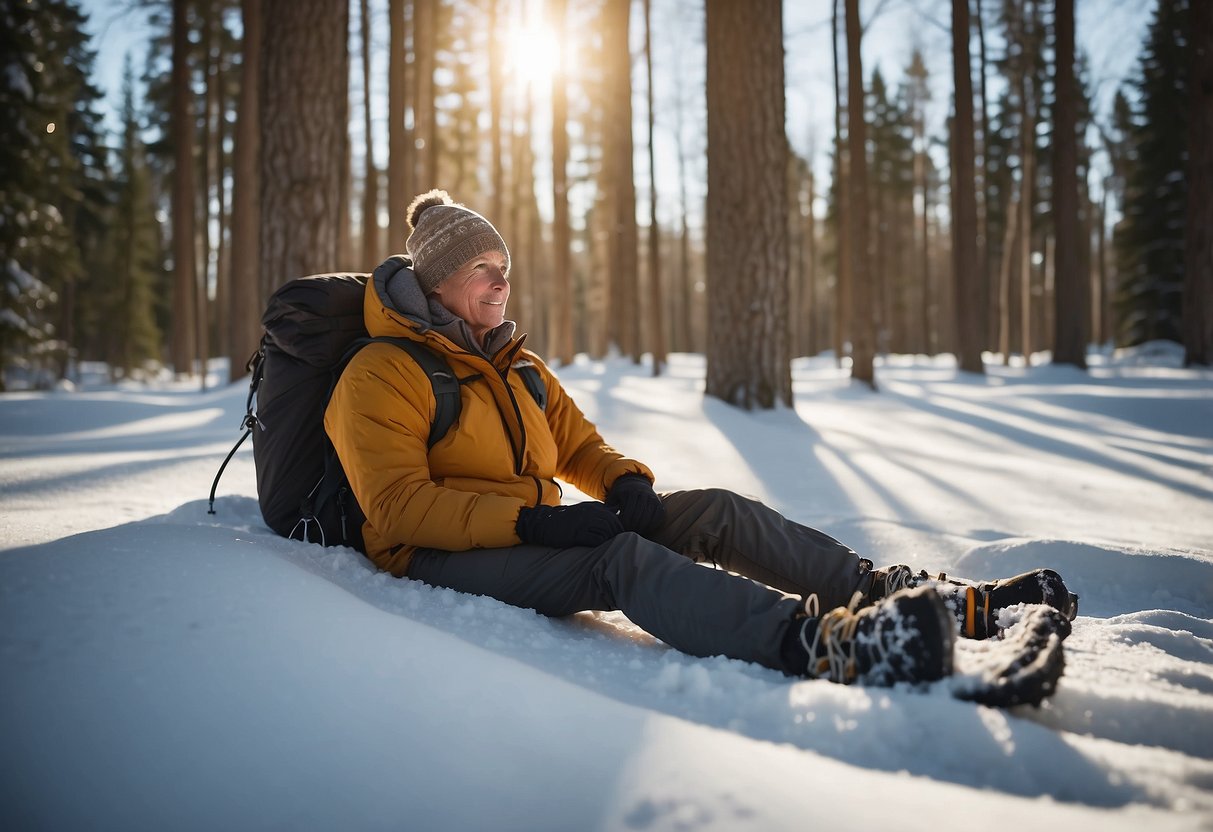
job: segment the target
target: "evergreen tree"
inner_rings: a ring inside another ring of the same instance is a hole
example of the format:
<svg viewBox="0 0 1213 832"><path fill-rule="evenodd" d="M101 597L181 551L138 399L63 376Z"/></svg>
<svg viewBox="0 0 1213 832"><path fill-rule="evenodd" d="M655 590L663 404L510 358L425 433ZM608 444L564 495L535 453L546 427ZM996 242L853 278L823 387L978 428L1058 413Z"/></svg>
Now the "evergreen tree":
<svg viewBox="0 0 1213 832"><path fill-rule="evenodd" d="M0 52L5 82L0 88L0 199L0 363L5 368L20 364L44 371L47 376L65 371L68 346L61 333L71 333L71 309L65 316L57 301L82 273L82 254L73 232L77 221L87 222L102 208L100 183L104 180L104 158L94 103L100 94L88 82L94 57L83 29L86 18L72 1L52 0L36 4L15 0L3 0L0 11Z"/></svg>
<svg viewBox="0 0 1213 832"><path fill-rule="evenodd" d="M1186 167L1188 123L1188 0L1160 0L1142 52L1136 86L1141 99L1127 128L1134 162L1125 181L1124 218L1116 232L1116 247L1120 280L1115 303L1117 318L1117 341L1126 346L1157 339L1181 341L1181 313L1184 272L1184 241L1187 192Z"/></svg>
<svg viewBox="0 0 1213 832"><path fill-rule="evenodd" d="M154 318L155 288L161 261L160 241L143 146L139 137L139 127L134 98L134 80L128 57L124 76L122 116L123 129L114 184L114 211L110 237L112 249L110 267L98 283L98 289L104 288L106 293L96 292L91 296L99 299L107 323L103 354L113 375L128 376L144 362L156 356L159 348L159 337Z"/></svg>
<svg viewBox="0 0 1213 832"><path fill-rule="evenodd" d="M914 173L913 125L905 99L892 98L880 72L873 71L869 93L869 147L872 155L870 205L872 216L876 313L878 317L878 352L905 349L904 329L911 263L907 255L913 251L912 230Z"/></svg>

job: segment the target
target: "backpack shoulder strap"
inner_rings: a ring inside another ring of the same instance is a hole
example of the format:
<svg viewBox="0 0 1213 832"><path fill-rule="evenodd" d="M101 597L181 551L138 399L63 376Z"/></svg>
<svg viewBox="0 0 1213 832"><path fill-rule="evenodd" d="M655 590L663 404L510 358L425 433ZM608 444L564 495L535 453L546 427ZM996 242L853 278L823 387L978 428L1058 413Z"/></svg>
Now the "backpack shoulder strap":
<svg viewBox="0 0 1213 832"><path fill-rule="evenodd" d="M520 368L519 372L528 391L542 410L546 410L547 400L546 388L543 379L538 370L533 364Z"/></svg>
<svg viewBox="0 0 1213 832"><path fill-rule="evenodd" d="M416 341L409 339L390 339L414 359L430 379L436 401L436 408L427 443L427 449L432 448L444 437L459 416L461 407L460 382L445 359L427 347Z"/></svg>
<svg viewBox="0 0 1213 832"><path fill-rule="evenodd" d="M527 390L541 410L546 410L547 402L547 395L545 383L536 365L528 359L524 358L517 361L512 365L512 369L516 371L522 380Z"/></svg>
<svg viewBox="0 0 1213 832"><path fill-rule="evenodd" d="M459 417L461 408L459 380L443 357L424 345L412 339L381 336L360 340L345 360L352 357L352 353L369 343L376 342L391 343L409 354L420 367L429 379L435 396L436 404L435 414L427 441L427 449L433 448L446 434Z"/></svg>

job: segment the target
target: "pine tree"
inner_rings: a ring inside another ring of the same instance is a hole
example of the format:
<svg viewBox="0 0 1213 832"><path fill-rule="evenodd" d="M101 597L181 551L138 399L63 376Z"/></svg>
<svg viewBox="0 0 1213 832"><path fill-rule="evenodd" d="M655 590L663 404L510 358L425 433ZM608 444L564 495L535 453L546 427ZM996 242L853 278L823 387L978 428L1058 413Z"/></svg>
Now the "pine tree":
<svg viewBox="0 0 1213 832"><path fill-rule="evenodd" d="M904 350L911 264L907 256L912 251L914 167L913 126L905 100L891 97L881 72L873 71L869 94L870 108L868 141L872 156L871 175L871 195L876 309L879 323L879 352Z"/></svg>
<svg viewBox="0 0 1213 832"><path fill-rule="evenodd" d="M112 247L110 266L96 283L98 291L91 293L103 310L106 323L105 358L113 375L128 376L159 351L159 335L154 318L155 285L162 260L159 233L136 110L133 75L128 57L123 85L122 132L114 185L115 199L110 238Z"/></svg>
<svg viewBox="0 0 1213 832"><path fill-rule="evenodd" d="M1052 207L1056 232L1056 296L1054 362L1070 364L1086 369L1085 353L1089 332L1089 279L1082 269L1081 247L1085 239L1080 230L1079 182L1078 95L1075 77L1075 25L1073 0L1058 0L1056 6L1055 93L1053 151Z"/></svg>
<svg viewBox="0 0 1213 832"><path fill-rule="evenodd" d="M86 18L74 3L54 0L36 4L14 0L3 0L0 10L0 52L3 58L5 84L0 85L0 230L0 367L23 365L40 373L40 383L65 372L69 347L62 335L72 333L74 312L57 304L82 273L83 257L73 233L77 222L89 223L104 207L104 154L95 106L99 93L88 82L94 57L83 29Z"/></svg>
<svg viewBox="0 0 1213 832"><path fill-rule="evenodd" d="M978 265L973 99L969 45L970 23L968 0L953 0L952 24L954 84L954 115L951 148L951 177L953 232L953 272L957 337L956 353L960 370L984 373L981 351L981 288L979 280L984 273Z"/></svg>
<svg viewBox="0 0 1213 832"><path fill-rule="evenodd" d="M705 393L739 407L768 409L792 403L788 312L787 145L785 126L782 5L772 0L755 3L732 0L708 5L706 14L708 130L708 166L707 231L709 333ZM746 49L735 49L737 42L746 44Z"/></svg>
<svg viewBox="0 0 1213 832"><path fill-rule="evenodd" d="M1125 182L1124 218L1115 235L1120 280L1116 298L1118 344L1131 345L1158 339L1181 341L1181 321L1187 181L1185 175L1188 126L1188 0L1160 0L1141 55L1139 73L1135 83L1141 99L1128 128L1134 162Z"/></svg>

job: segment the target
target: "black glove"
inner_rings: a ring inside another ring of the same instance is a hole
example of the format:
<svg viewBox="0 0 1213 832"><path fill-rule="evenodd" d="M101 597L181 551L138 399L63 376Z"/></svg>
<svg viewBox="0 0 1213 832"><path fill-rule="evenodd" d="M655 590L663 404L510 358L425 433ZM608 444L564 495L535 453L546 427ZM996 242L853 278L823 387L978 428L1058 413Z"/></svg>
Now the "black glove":
<svg viewBox="0 0 1213 832"><path fill-rule="evenodd" d="M618 478L609 489L606 500L607 506L617 507L624 529L643 535L654 530L664 522L666 512L663 504L655 492L647 477L639 474L627 474Z"/></svg>
<svg viewBox="0 0 1213 832"><path fill-rule="evenodd" d="M560 548L574 546L594 546L607 541L624 531L624 527L616 513L599 502L584 502L571 505L524 507L520 510L516 524L516 532L524 543Z"/></svg>

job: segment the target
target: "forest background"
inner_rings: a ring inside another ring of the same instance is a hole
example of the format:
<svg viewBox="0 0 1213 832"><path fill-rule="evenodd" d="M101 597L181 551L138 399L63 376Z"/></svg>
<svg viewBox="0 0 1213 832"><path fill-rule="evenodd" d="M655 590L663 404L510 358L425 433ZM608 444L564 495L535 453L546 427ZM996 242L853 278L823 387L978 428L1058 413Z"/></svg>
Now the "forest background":
<svg viewBox="0 0 1213 832"><path fill-rule="evenodd" d="M559 365L616 351L661 372L670 351L705 353L707 393L746 408L791 402L791 358L829 353L869 386L880 355L953 353L960 369L980 373L987 362L1085 364L1089 349L1171 339L1183 345L1187 365L1213 361L1213 3L1074 0L825 0L812 3L669 0L131 0L3 0L0 168L0 330L3 389L70 384L83 361L105 361L114 377L198 376L206 359L228 357L234 379L258 345L260 313L274 287L306 273L368 270L404 247L404 206L419 191L442 186L498 224L514 255L512 309L532 347ZM117 108L98 85L97 32L130 43Z"/></svg>

